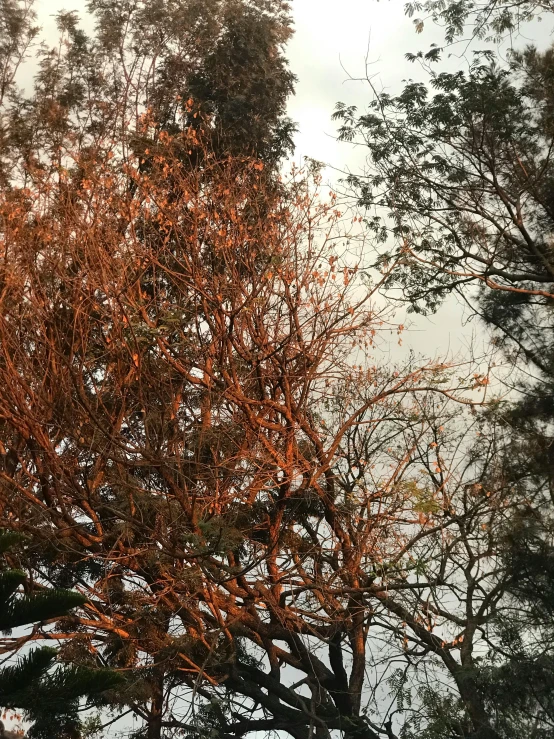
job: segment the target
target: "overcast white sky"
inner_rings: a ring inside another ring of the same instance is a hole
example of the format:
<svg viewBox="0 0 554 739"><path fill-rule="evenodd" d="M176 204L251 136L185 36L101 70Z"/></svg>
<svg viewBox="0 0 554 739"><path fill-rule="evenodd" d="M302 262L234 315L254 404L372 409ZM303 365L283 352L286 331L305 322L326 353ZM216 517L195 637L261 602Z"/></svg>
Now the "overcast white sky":
<svg viewBox="0 0 554 739"><path fill-rule="evenodd" d="M289 113L298 126L295 161L300 164L306 155L330 165L324 175L330 180L339 175L332 168L357 172L364 168L364 150L336 140L336 123L330 120L335 104L339 101L355 105L363 111L369 99L370 92L367 82L358 80L366 75L366 61L375 86L393 93L400 90L403 80L421 74L418 66L406 61L405 54L428 48L432 42L440 43L440 31L428 24L422 34L416 34L412 21L404 14L404 0L293 0L295 34L288 48L288 56L292 70L298 77L296 95L290 100ZM453 300L430 319L399 316L398 321L413 326L403 337L403 347L431 357L463 352L472 339L474 326L463 326L463 312ZM391 360L406 354L392 340L390 347ZM461 61L452 57L446 64L459 65Z"/></svg>
<svg viewBox="0 0 554 739"><path fill-rule="evenodd" d="M404 53L429 46L428 38L415 34L412 22L404 14L402 0L293 0L295 34L288 48L288 56L292 70L298 77L296 92L290 103L290 115L299 125L297 140L297 157L307 155L340 167L356 161L350 148L334 141L334 125L329 119L337 100L363 107L368 94L367 83L350 81L349 77L361 77L365 75L365 61L367 56L372 74L378 74L381 82L393 91L399 88L402 79L414 73L414 66L405 61Z"/></svg>
<svg viewBox="0 0 554 739"><path fill-rule="evenodd" d="M413 21L404 14L405 0L291 0L296 33L288 47L288 56L292 70L298 77L296 94L291 100L289 108L291 117L298 122L297 157L310 156L338 167L355 166L357 162L352 149L333 139L335 126L329 118L337 101L352 103L363 109L369 95L367 83L351 81L348 77L359 78L365 76L366 56L377 87L385 87L391 94L399 90L403 79L421 76L418 65L405 61L405 53L427 50L432 43L441 44L441 31L429 21L420 35L415 33ZM552 38L546 23L526 27L521 43L531 41L543 47ZM463 44L453 48L450 55L441 62L441 68L467 67L467 59L460 58L467 45ZM501 53L507 48L507 44L502 44Z"/></svg>

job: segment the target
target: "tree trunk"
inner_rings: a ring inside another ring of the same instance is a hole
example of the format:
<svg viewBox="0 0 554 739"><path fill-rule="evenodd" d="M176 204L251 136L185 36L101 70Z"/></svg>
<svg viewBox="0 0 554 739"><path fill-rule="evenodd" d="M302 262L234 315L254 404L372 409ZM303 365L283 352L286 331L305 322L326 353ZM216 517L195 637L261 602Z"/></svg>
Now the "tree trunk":
<svg viewBox="0 0 554 739"><path fill-rule="evenodd" d="M164 681L163 676L153 678L152 689L152 696L151 705L148 718L147 727L147 739L161 739L162 733L162 724L164 700L164 693L163 689Z"/></svg>
<svg viewBox="0 0 554 739"><path fill-rule="evenodd" d="M462 699L466 706L469 715L475 730L474 739L502 739L496 731L490 724L489 717L487 713L480 694L474 680L467 675L458 673L454 676Z"/></svg>

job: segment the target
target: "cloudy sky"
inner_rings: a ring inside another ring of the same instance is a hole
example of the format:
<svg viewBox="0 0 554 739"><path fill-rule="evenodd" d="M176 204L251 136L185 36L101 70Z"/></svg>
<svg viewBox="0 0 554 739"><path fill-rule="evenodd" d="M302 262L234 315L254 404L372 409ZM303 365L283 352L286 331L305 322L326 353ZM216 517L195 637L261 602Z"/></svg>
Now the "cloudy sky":
<svg viewBox="0 0 554 739"><path fill-rule="evenodd" d="M368 95L368 83L352 80L366 75L366 57L371 75L377 75L377 80L392 91L399 88L401 80L415 73L414 66L405 61L404 53L429 46L428 34L416 35L411 20L404 15L403 0L343 0L339 1L293 0L295 34L288 48L288 55L292 69L298 77L296 93L290 104L290 116L298 122L297 157L307 155L340 167L354 163L356 158L351 148L337 143L334 139L335 126L329 119L337 100L363 107Z"/></svg>
<svg viewBox="0 0 554 739"><path fill-rule="evenodd" d="M364 168L364 149L336 141L336 124L330 118L338 100L364 109L370 97L369 85L363 78L369 73L376 87L394 93L400 89L404 79L421 76L418 66L405 61L405 54L428 48L432 42L440 42L440 31L428 24L422 34L416 34L412 21L404 14L404 0L293 0L295 33L287 51L291 67L298 78L296 94L290 101L289 114L298 124L295 159L300 164L307 155L330 165L324 174L330 182L343 170L358 172ZM393 342L382 349L399 360L410 349L431 357L466 353L467 345L474 340L475 326L464 324L463 310L452 300L435 317L414 319L399 315L398 321L412 326L403 336L403 351ZM450 66L458 66L464 62L454 56L444 62Z"/></svg>
<svg viewBox="0 0 554 739"><path fill-rule="evenodd" d="M420 35L415 33L413 21L404 14L405 0L292 0L295 25L295 34L287 50L292 70L298 77L296 92L290 103L290 116L300 124L297 139L297 157L310 156L338 167L355 166L358 161L352 149L334 140L334 125L329 118L338 100L363 108L369 96L367 82L350 79L364 77L367 69L377 87L393 93L400 89L402 80L412 77L423 77L417 65L405 61L405 53L427 50L432 43L441 44L441 31L429 21ZM452 48L451 53L441 61L441 69L466 67L471 56L467 51L467 44L463 43ZM543 47L552 37L546 23L527 26L518 42L524 44L527 39ZM508 45L507 41L499 48L502 56Z"/></svg>

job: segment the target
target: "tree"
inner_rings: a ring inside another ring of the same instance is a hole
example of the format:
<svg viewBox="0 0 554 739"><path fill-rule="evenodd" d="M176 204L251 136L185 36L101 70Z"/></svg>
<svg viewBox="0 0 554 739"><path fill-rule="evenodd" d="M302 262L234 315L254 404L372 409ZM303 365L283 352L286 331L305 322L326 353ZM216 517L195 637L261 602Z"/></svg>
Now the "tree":
<svg viewBox="0 0 554 739"><path fill-rule="evenodd" d="M551 604L552 574L548 564L552 555L552 312L552 176L550 156L552 145L552 50L541 54L532 48L513 54L506 69L493 62L492 54L478 55L468 72L438 73L428 66L433 93L422 83L409 82L399 96L376 95L367 114L338 105L342 138L362 137L368 148L370 167L366 175L350 178L361 204L369 210L367 221L384 243L378 263L401 259L404 269L391 274L389 288L401 291L402 298L415 311L434 310L448 293L454 290L492 332L493 340L511 365L505 379L513 393L510 399L494 404L483 418L462 489L482 503L481 509L462 519L458 541L463 550L448 549L442 567L451 569L450 595L433 588L433 608L448 624L460 627L462 676L473 682L472 696L464 696L461 684L445 692L428 686L424 692L426 719L416 716L412 730L417 734L425 725L429 736L461 736L472 730L479 736L552 736L552 683L546 677L552 658ZM427 566L440 575L438 555ZM481 497L485 494L496 503L492 507ZM461 599L464 608L451 607ZM482 715L472 715L477 704Z"/></svg>
<svg viewBox="0 0 554 739"><path fill-rule="evenodd" d="M152 154L152 165L145 175L138 160L121 162L115 154L77 169L80 184L59 188L57 177L35 177L33 196L13 188L4 200L7 254L4 263L0 371L11 391L0 394L4 448L18 461L4 474L3 520L35 537L34 566L49 583L80 586L87 595L86 615L65 618L64 633L74 660L83 641L90 639L107 664L133 673L133 691L124 698L144 720L148 737L172 729L240 736L260 729L285 731L296 738L340 729L350 736L376 736L361 710L370 601L365 596L383 591L374 567L410 542L409 525L421 526L410 487L396 484L411 460L393 446L414 423L423 437L428 424L407 402L409 395L450 394L437 366L412 367L398 375L362 366L353 353L370 349L385 319L370 302L374 289L356 283L357 263L352 249L342 264L335 252L333 226L341 217L334 202L319 204L307 184L295 181L266 197L264 164L258 160L216 160L204 149L197 170L188 166L182 153L203 145L193 127L178 137L163 137ZM389 588L404 586L404 562L391 569ZM203 699L202 711L186 720L192 694ZM316 653L328 649L331 668ZM354 429L379 427L366 436ZM363 463L353 451L368 454Z"/></svg>
<svg viewBox="0 0 554 739"><path fill-rule="evenodd" d="M51 671L58 653L55 649L46 646L33 649L15 663L0 669L0 705L5 709L22 710L28 720L33 722L28 736L35 737L70 737L79 736L80 722L78 716L79 701L84 698L92 705L102 699L109 690L121 684L121 679L114 671L59 666ZM31 636L18 636L14 641L24 644L30 639L43 636L39 625L67 615L71 610L84 604L87 600L79 593L60 589L42 588L22 594L19 589L26 584L29 588L28 578L23 571L9 568L0 571L0 627L5 634L13 629L37 622ZM13 531L0 533L0 552L3 556L23 540L22 536Z"/></svg>
<svg viewBox="0 0 554 739"><path fill-rule="evenodd" d="M60 16L61 52L44 53L33 94L27 99L11 85L4 112L5 147L0 212L3 251L0 264L0 524L30 536L25 568L45 587L79 588L88 601L52 626L51 638L63 641L61 656L79 668L98 663L128 676L116 699L143 721L137 736L241 737L256 732L282 732L299 739L342 733L349 739L391 738L414 727L404 682L392 669L436 666L460 697L462 717L447 729L497 739L487 712L486 691L468 669L482 643L473 612L466 616L467 640L459 640L460 608L472 603L489 624L496 614L496 579L469 570L463 554L474 539L478 562L490 555L482 523L504 521L505 487L488 496L472 496L468 490L485 479L490 467L473 457L458 475L456 401L473 408L488 379L432 362L380 368L375 358L381 332L401 333L376 295L404 259L403 253L371 272L366 244L355 237L333 194L327 202L317 196L318 173L282 175L276 166L283 147L282 105L291 82L279 49L289 30L282 5L275 3L164 3L92 4L96 33L87 39L73 15ZM261 25L261 43L251 45L253 79L237 62L255 21ZM387 679L394 681L394 707L382 702ZM250 139L240 116L256 109ZM457 590L460 572L471 587L469 598ZM430 692L420 711L430 712L435 695ZM446 610L450 596L457 595L455 611ZM29 23L14 48L24 46Z"/></svg>
<svg viewBox="0 0 554 739"><path fill-rule="evenodd" d="M552 12L554 8L551 0L522 0L514 3L503 0L450 0L425 0L405 3L405 12L410 17L422 11L427 15L423 18L415 18L413 22L418 33L422 31L425 23L428 19L444 28L445 41L450 45L463 39L465 33L473 39L497 40L518 32L521 26L533 19ZM432 48L430 52L432 57L436 52Z"/></svg>
<svg viewBox="0 0 554 739"><path fill-rule="evenodd" d="M374 169L367 177L352 178L364 205L387 209L386 218L380 210L370 222L384 242L390 234L398 246L382 255L383 260L400 253L407 268L397 283L414 310L435 309L446 294L454 289L496 332L503 349L514 353L514 361L528 363L544 377L551 375L549 333L545 326L552 300L552 258L549 231L552 221L550 197L552 175L549 152L552 144L551 51L541 56L533 49L514 55L511 69L501 69L478 60L467 75L462 72L433 74L432 85L439 92L431 98L425 85L410 82L398 98L380 97L373 102L371 114L358 117L355 110L339 107L336 115L345 122L340 132L345 139L361 133L367 143Z"/></svg>
<svg viewBox="0 0 554 739"><path fill-rule="evenodd" d="M402 480L413 473L412 455L403 445L407 437L424 445L434 412L430 396L457 397L444 367L432 363L382 371L367 360L381 331L390 330L387 313L371 300L388 272L365 284L358 280L364 245L351 238L334 196L326 203L316 198L313 177L279 177L267 149L220 145L217 114L235 115L218 101L219 87L200 108L194 97L178 101L175 127L154 94L145 105L151 77L126 64L134 31L121 46L118 20L98 6L98 45L87 46L71 16L61 20L70 43L61 61L45 58L34 97L23 106L9 108L9 130L22 136L5 150L13 173L1 196L2 236L0 347L0 417L2 424L1 521L31 537L29 568L44 585L79 588L88 598L81 610L60 620L51 637L65 640L62 656L84 666L95 652L101 662L130 676L119 700L144 721L140 734L154 739L172 732L240 737L256 731L281 731L299 739L341 731L347 736L372 739L385 729L364 704L365 665L372 614L388 593L404 589L411 566L405 554L444 521L441 497L424 513L418 491ZM148 18L137 15L131 23L147 51L158 37L150 4ZM102 69L99 60L109 59L120 88L106 74L87 77L86 95L77 84L79 65ZM128 125L122 126L134 84L140 92ZM122 66L138 75L128 83Z"/></svg>
<svg viewBox="0 0 554 739"><path fill-rule="evenodd" d="M37 45L40 38L32 2L12 0L2 4L2 21L6 31L6 42L2 50L2 154L4 183L12 182L15 171L25 176L20 166L30 158L37 167L47 161L60 165L69 139L92 158L101 154L97 147L110 147L114 141L126 152L141 153L147 167L149 143L138 134L140 117L147 112L158 125L152 132L155 141L162 131L173 134L191 125L201 126L220 156L231 155L257 156L268 166L276 164L282 154L290 149L293 124L284 117L287 98L293 90L294 79L283 55L283 46L291 34L288 4L279 0L211 0L201 3L192 0L143 1L132 4L91 0L87 6L94 33L88 36L82 29L76 13L60 13L57 18L61 42L53 49L49 44ZM27 56L34 54L39 64L32 96L25 95L16 85Z"/></svg>

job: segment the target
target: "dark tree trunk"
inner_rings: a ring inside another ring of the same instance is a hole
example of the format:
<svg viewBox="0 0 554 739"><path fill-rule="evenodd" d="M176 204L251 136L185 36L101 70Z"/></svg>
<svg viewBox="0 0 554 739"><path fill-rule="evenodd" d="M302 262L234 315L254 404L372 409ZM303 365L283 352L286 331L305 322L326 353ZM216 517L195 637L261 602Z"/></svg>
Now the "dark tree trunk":
<svg viewBox="0 0 554 739"><path fill-rule="evenodd" d="M152 699L147 724L147 739L161 739L162 735L162 725L164 701L164 680L163 675L153 678L152 687Z"/></svg>

